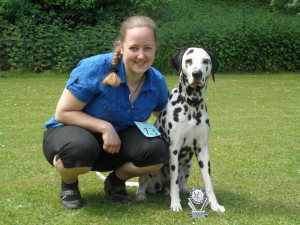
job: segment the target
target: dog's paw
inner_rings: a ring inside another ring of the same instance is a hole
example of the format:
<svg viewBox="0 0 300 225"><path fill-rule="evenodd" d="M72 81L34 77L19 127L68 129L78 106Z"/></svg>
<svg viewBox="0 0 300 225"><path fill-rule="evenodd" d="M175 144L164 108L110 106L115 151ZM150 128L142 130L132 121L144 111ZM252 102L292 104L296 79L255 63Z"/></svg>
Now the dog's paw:
<svg viewBox="0 0 300 225"><path fill-rule="evenodd" d="M180 193L188 194L192 191L190 189L186 188L182 188L181 190L180 188Z"/></svg>
<svg viewBox="0 0 300 225"><path fill-rule="evenodd" d="M210 206L213 211L220 212L225 212L225 208L217 203L215 204L211 204Z"/></svg>
<svg viewBox="0 0 300 225"><path fill-rule="evenodd" d="M138 201L145 201L147 199L147 195L142 193L137 193L135 198L137 202Z"/></svg>
<svg viewBox="0 0 300 225"><path fill-rule="evenodd" d="M177 212L182 211L182 208L180 202L179 204L176 204L172 205L171 203L170 210L171 211Z"/></svg>

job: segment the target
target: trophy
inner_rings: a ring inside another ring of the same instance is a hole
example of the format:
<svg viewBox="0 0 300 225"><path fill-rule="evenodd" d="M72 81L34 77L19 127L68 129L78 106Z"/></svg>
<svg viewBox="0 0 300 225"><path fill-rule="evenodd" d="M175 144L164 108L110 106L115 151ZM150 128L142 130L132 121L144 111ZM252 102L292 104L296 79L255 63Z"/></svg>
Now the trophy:
<svg viewBox="0 0 300 225"><path fill-rule="evenodd" d="M190 193L190 198L188 198L189 202L188 204L192 210L190 217L202 218L203 217L208 217L208 215L204 210L208 203L208 199L204 190L198 187L195 187ZM197 211L196 206L195 208L194 204L202 204L200 211Z"/></svg>

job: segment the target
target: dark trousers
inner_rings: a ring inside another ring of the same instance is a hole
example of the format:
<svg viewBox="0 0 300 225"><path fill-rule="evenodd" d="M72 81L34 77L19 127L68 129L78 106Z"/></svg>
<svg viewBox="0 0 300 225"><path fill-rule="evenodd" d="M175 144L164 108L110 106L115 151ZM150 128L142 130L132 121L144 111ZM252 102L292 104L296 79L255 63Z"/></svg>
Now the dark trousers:
<svg viewBox="0 0 300 225"><path fill-rule="evenodd" d="M44 135L43 148L44 154L49 163L53 166L53 160L56 154L56 160L61 159L62 162L65 168L88 167L92 167L92 171L102 171L102 172L114 170L127 162L132 162L137 167L144 167L168 162L168 144L160 137L149 138L144 136L140 130L136 127L131 127L118 133L121 141L120 153L112 154L108 153L102 148L103 144L102 135L101 133L93 133L81 127L75 126L66 126L55 127L45 131Z"/></svg>

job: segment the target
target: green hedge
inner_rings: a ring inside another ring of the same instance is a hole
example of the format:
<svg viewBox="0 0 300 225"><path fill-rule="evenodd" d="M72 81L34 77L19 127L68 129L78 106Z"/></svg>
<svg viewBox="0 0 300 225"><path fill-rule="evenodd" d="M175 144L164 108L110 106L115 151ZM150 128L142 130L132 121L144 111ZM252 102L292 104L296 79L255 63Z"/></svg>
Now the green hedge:
<svg viewBox="0 0 300 225"><path fill-rule="evenodd" d="M300 61L298 58L300 54L300 17L290 16L284 16L264 10L255 8L244 8L241 6L229 7L225 4L221 4L215 5L211 3L185 3L187 4L175 6L166 14L158 11L153 16L160 23L159 37L160 45L155 64L160 70L170 71L169 56L182 48L194 46L199 46L211 51L216 55L221 65L219 70L226 71L300 71Z"/></svg>
<svg viewBox="0 0 300 225"><path fill-rule="evenodd" d="M174 3L165 8L153 10L147 10L147 14L155 19L159 25L158 36L159 46L154 64L155 67L165 73L174 72L170 65L169 59L172 54L183 48L192 46L205 48L213 52L221 63L220 71L300 71L300 61L298 57L300 53L300 31L299 27L300 17L283 15L272 13L262 9L254 8L246 8L243 12L243 5L239 4L233 7L221 2L216 3L190 0L176 4ZM69 72L83 58L102 53L111 51L113 43L118 34L119 24L124 17L133 14L141 14L143 8L136 8L130 11L122 12L114 12L111 6L110 10L100 9L96 11L66 12L48 12L36 6L26 5L25 13L26 47L28 70L37 72L48 70L64 72ZM20 17L10 18L1 13L0 20L0 70L24 70L24 47L22 37L22 23ZM85 17L94 18L92 26L86 23ZM0 9L4 12L8 15L10 9Z"/></svg>

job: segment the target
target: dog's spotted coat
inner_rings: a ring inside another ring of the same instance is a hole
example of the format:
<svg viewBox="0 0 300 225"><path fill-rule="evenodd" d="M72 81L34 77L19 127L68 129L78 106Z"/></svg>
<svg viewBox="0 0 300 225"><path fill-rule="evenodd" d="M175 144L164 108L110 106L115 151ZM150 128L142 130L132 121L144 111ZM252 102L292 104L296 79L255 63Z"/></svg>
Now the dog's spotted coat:
<svg viewBox="0 0 300 225"><path fill-rule="evenodd" d="M139 178L139 188L137 191L136 199L141 201L146 199L146 190L150 193L156 193L161 192L165 194L170 194L171 198L170 211L181 211L182 209L179 196L179 192L188 193L191 191L186 187L192 163L192 155L196 155L211 209L215 211L224 212L225 208L218 204L216 197L213 190L210 174L210 162L208 144L210 125L207 112L206 101L206 89L209 76L211 73L214 81L214 75L218 69L219 63L213 54L200 48L190 48L182 50L171 57L171 63L181 77L179 82L170 95L168 102L166 106L154 124L160 132L164 134L166 139L169 143L169 163L164 165L162 169L151 175L143 176Z"/></svg>

